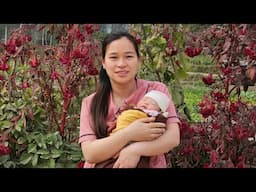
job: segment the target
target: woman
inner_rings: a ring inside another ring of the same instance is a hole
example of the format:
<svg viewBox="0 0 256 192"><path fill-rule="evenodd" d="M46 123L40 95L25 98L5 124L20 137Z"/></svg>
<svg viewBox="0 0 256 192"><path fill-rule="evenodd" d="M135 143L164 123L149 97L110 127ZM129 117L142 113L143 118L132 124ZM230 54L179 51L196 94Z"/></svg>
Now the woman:
<svg viewBox="0 0 256 192"><path fill-rule="evenodd" d="M137 73L139 69L140 58L137 44L133 36L125 32L117 33L109 34L104 40L102 44L102 66L99 77L100 81L96 92L83 99L80 117L80 135L79 142L81 146L83 154L86 160L85 165L86 168L93 167L99 163L116 156L116 159L113 168L135 168L142 157L150 157L148 167L162 168L167 167L166 159L164 154L178 145L180 141L179 128L178 123L180 122L177 116L173 102L172 101L167 109L169 116L166 124L158 122L154 122L155 117L149 117L140 119L135 121L125 128L112 135L109 135L113 123L121 108L136 104L149 90L158 90L163 92L171 98L167 87L163 83L137 79ZM126 144L133 142L130 146Z"/></svg>

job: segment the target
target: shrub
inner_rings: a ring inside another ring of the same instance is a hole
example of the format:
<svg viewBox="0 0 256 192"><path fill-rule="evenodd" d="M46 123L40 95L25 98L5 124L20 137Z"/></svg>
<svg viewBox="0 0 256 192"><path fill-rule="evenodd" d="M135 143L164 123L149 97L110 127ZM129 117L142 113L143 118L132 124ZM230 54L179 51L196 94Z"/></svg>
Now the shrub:
<svg viewBox="0 0 256 192"><path fill-rule="evenodd" d="M202 98L198 105L199 111L203 118L203 122L195 123L188 122L186 119L182 119L181 132L181 144L169 153L170 163L170 167L223 167L227 168L234 167L240 168L247 167L255 167L256 163L256 143L255 139L256 129L256 106L250 103L241 101L241 85L246 86L254 80L243 71L254 65L256 57L254 57L255 51L252 45L255 44L255 30L247 31L245 25L230 25L224 25L220 26L214 25L202 33L202 36L196 38L202 46L207 47L212 54L219 71L217 78L213 78L211 73L201 79L209 89L209 93ZM246 60L247 66L240 64Z"/></svg>
<svg viewBox="0 0 256 192"><path fill-rule="evenodd" d="M82 158L81 148L77 145L79 129L79 118L81 98L87 94L92 90L91 82L94 76L98 73L97 69L99 50L99 43L95 37L98 27L97 25L87 24L83 25L71 24L52 24L48 25L23 25L12 32L6 43L2 44L2 49L0 57L0 86L1 90L0 95L0 145L1 149L0 160L0 166L7 167L58 167L65 166L74 167ZM29 34L29 30L43 30L53 39L54 44L44 45L39 45L31 44L32 37Z"/></svg>

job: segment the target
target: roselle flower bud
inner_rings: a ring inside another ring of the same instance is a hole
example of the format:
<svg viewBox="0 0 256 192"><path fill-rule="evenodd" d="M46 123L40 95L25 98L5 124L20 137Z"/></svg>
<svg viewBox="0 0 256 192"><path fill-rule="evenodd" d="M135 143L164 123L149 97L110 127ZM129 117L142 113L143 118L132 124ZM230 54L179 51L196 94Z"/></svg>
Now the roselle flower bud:
<svg viewBox="0 0 256 192"><path fill-rule="evenodd" d="M226 75L232 72L232 69L229 67L222 67L221 70L224 74L225 75Z"/></svg>
<svg viewBox="0 0 256 192"><path fill-rule="evenodd" d="M71 61L69 57L67 56L63 56L60 58L60 62L65 65L71 65Z"/></svg>
<svg viewBox="0 0 256 192"><path fill-rule="evenodd" d="M74 96L74 94L70 89L66 88L65 87L63 95L65 97L63 98L70 99Z"/></svg>
<svg viewBox="0 0 256 192"><path fill-rule="evenodd" d="M213 78L211 73L209 74L207 75L209 76L206 76L202 77L202 81L207 85L211 85L216 82L215 81Z"/></svg>
<svg viewBox="0 0 256 192"><path fill-rule="evenodd" d="M22 89L24 90L30 86L28 82L24 82L21 86Z"/></svg>
<svg viewBox="0 0 256 192"><path fill-rule="evenodd" d="M252 51L250 47L245 47L244 51L247 56L251 55Z"/></svg>
<svg viewBox="0 0 256 192"><path fill-rule="evenodd" d="M137 36L136 35L135 40L138 45L141 44L141 38Z"/></svg>
<svg viewBox="0 0 256 192"><path fill-rule="evenodd" d="M2 143L0 146L0 155L6 155L10 153L10 148L8 146L4 146Z"/></svg>
<svg viewBox="0 0 256 192"><path fill-rule="evenodd" d="M29 35L25 35L23 40L26 42L26 43L31 41L32 39L33 38Z"/></svg>
<svg viewBox="0 0 256 192"><path fill-rule="evenodd" d="M15 54L16 52L16 47L14 39L12 42L11 40L9 44L7 44L6 49L6 51L10 54Z"/></svg>
<svg viewBox="0 0 256 192"><path fill-rule="evenodd" d="M212 95L216 101L221 102L226 102L226 99L224 95L222 94L224 93L222 93L218 91L219 92L214 93L213 91Z"/></svg>
<svg viewBox="0 0 256 192"><path fill-rule="evenodd" d="M23 43L23 39L21 37L17 37L19 38L15 39L15 43L16 47L20 47Z"/></svg>
<svg viewBox="0 0 256 192"><path fill-rule="evenodd" d="M0 76L0 81L6 80L5 79L5 77L1 75Z"/></svg>
<svg viewBox="0 0 256 192"><path fill-rule="evenodd" d="M203 107L200 109L200 112L204 118L206 118L210 116L214 113L215 109L215 106L214 105L209 103L210 104L207 104Z"/></svg>
<svg viewBox="0 0 256 192"><path fill-rule="evenodd" d="M79 29L78 28L75 32L75 35L76 39L81 40L83 42L85 39L84 35L81 33Z"/></svg>
<svg viewBox="0 0 256 192"><path fill-rule="evenodd" d="M221 126L217 123L213 123L212 128L213 126L213 129L217 130L221 128Z"/></svg>
<svg viewBox="0 0 256 192"><path fill-rule="evenodd" d="M195 151L194 147L190 145L191 146L184 147L181 151L181 155L187 155L193 153Z"/></svg>
<svg viewBox="0 0 256 192"><path fill-rule="evenodd" d="M189 123L186 121L182 121L181 124L181 129L184 130L188 129L189 127Z"/></svg>
<svg viewBox="0 0 256 192"><path fill-rule="evenodd" d="M85 30L89 36L91 34L94 32L93 25L91 24L85 24L84 26Z"/></svg>
<svg viewBox="0 0 256 192"><path fill-rule="evenodd" d="M176 46L174 46L172 41L170 39L167 43L167 47L166 51L169 56L173 56L177 54L178 52L178 48L177 50Z"/></svg>
<svg viewBox="0 0 256 192"><path fill-rule="evenodd" d="M184 53L190 57L194 57L200 54L202 50L201 46L200 48L198 47L194 48L190 47L186 47L188 48L185 48L184 52L186 52Z"/></svg>
<svg viewBox="0 0 256 192"><path fill-rule="evenodd" d="M35 57L37 56L33 57L34 58L30 60L29 63L33 68L38 67L40 64L39 60Z"/></svg>
<svg viewBox="0 0 256 192"><path fill-rule="evenodd" d="M213 163L217 163L219 158L219 154L214 150L213 149L210 153L210 162Z"/></svg>
<svg viewBox="0 0 256 192"><path fill-rule="evenodd" d="M10 67L9 66L7 63L2 63L4 64L0 64L0 70L4 71L8 71Z"/></svg>
<svg viewBox="0 0 256 192"><path fill-rule="evenodd" d="M181 67L180 64L179 60L176 60L175 63L178 67Z"/></svg>
<svg viewBox="0 0 256 192"><path fill-rule="evenodd" d="M170 30L168 28L164 28L163 32L163 36L168 42L169 38L169 34L168 30Z"/></svg>
<svg viewBox="0 0 256 192"><path fill-rule="evenodd" d="M95 76L93 75L98 75L98 71L95 67L91 66L89 66L87 71L88 75L90 75Z"/></svg>
<svg viewBox="0 0 256 192"><path fill-rule="evenodd" d="M231 103L230 106L230 111L231 113L235 113L238 112L239 108L239 106L238 102L234 102L236 103Z"/></svg>
<svg viewBox="0 0 256 192"><path fill-rule="evenodd" d="M239 30L238 34L240 35L244 35L248 32L247 31L246 29L239 29Z"/></svg>
<svg viewBox="0 0 256 192"><path fill-rule="evenodd" d="M59 74L55 71L53 71L50 76L50 77L52 80L56 80L57 79Z"/></svg>
<svg viewBox="0 0 256 192"><path fill-rule="evenodd" d="M90 50L86 47L82 47L84 48L81 48L80 55L81 53L81 58L82 58L86 57L89 51Z"/></svg>

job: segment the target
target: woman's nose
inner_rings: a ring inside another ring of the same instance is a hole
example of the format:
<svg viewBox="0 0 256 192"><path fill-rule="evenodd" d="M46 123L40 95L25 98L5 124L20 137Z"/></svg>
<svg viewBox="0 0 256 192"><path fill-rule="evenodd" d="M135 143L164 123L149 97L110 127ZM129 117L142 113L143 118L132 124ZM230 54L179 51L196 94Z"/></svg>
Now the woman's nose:
<svg viewBox="0 0 256 192"><path fill-rule="evenodd" d="M121 58L117 61L117 66L122 67L126 66L126 63L125 59Z"/></svg>

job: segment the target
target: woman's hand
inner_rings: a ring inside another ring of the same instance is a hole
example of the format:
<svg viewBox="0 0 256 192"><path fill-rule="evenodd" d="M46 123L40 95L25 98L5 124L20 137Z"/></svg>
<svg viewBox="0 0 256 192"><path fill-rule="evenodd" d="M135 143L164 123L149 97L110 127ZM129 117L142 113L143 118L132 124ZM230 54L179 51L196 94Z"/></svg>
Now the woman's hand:
<svg viewBox="0 0 256 192"><path fill-rule="evenodd" d="M113 168L136 168L138 163L140 159L140 155L136 154L134 150L130 147L128 146L126 147L120 151L118 158L113 166Z"/></svg>
<svg viewBox="0 0 256 192"><path fill-rule="evenodd" d="M146 118L138 119L122 130L123 131L125 131L127 135L130 139L130 141L149 141L157 138L162 135L165 131L166 129L166 125L163 123L158 122L154 122L155 118L156 117L148 117Z"/></svg>

